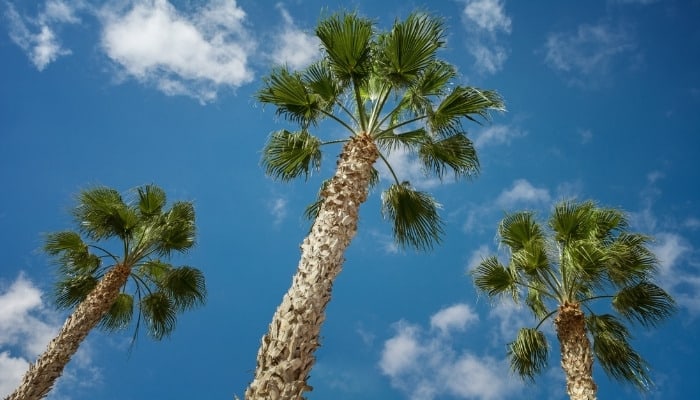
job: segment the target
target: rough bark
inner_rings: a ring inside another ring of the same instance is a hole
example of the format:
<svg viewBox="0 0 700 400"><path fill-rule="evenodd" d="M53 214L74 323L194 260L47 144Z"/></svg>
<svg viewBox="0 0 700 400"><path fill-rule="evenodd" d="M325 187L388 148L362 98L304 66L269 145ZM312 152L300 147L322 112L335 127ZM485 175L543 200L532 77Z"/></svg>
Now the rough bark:
<svg viewBox="0 0 700 400"><path fill-rule="evenodd" d="M79 345L109 310L129 276L130 267L120 264L107 272L90 293L77 307L67 319L59 333L48 345L46 350L29 369L15 392L9 395L5 400L37 400L46 396L55 382L61 375L64 368L78 349Z"/></svg>
<svg viewBox="0 0 700 400"><path fill-rule="evenodd" d="M301 258L291 286L274 314L267 334L263 336L257 359L257 365L254 379L246 390L245 399L250 400L281 400L302 399L303 393L313 389L306 383L315 360L314 353L319 346L320 329L325 317L325 309L330 299L333 282L342 269L345 250L356 233L358 218L359 206L366 200L372 173L372 166L378 157L378 151L372 139L366 135L360 135L346 143L340 156L334 177L330 180L322 194L323 200L319 213L308 235L301 245Z"/></svg>
<svg viewBox="0 0 700 400"><path fill-rule="evenodd" d="M593 358L590 342L586 334L585 325L585 317L578 304L565 304L559 307L559 312L555 321L555 325L560 345L562 359L561 364L566 376L567 392L571 400L596 400L597 387L592 376Z"/></svg>

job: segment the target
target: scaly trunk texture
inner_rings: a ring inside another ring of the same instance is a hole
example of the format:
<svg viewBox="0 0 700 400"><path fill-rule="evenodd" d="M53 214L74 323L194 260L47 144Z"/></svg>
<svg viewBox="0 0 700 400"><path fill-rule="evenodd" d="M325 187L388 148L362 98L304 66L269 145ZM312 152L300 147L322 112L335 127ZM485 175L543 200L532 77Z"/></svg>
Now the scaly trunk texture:
<svg viewBox="0 0 700 400"><path fill-rule="evenodd" d="M566 375L567 387L567 392L571 400L596 400L597 387L593 380L592 370L593 358L590 342L586 334L585 325L585 317L578 304L565 304L559 307L559 314L554 321L560 345L562 359L561 363Z"/></svg>
<svg viewBox="0 0 700 400"><path fill-rule="evenodd" d="M130 273L130 267L119 264L106 273L96 286L67 319L58 335L48 344L47 349L29 369L16 391L4 399L7 400L38 400L46 396L55 382L61 375L63 370L91 329L95 327L105 313L108 312L118 295L122 286L126 283Z"/></svg>
<svg viewBox="0 0 700 400"><path fill-rule="evenodd" d="M313 389L306 383L315 360L314 352L318 348L321 326L325 318L325 309L330 299L333 282L342 269L345 251L357 231L359 206L366 200L372 173L372 166L378 157L378 150L370 136L364 134L355 137L346 143L339 158L335 174L322 193L323 201L318 215L308 235L301 244L301 258L291 286L274 314L267 334L263 336L257 359L255 376L245 393L246 400L290 400L303 399L303 393Z"/></svg>

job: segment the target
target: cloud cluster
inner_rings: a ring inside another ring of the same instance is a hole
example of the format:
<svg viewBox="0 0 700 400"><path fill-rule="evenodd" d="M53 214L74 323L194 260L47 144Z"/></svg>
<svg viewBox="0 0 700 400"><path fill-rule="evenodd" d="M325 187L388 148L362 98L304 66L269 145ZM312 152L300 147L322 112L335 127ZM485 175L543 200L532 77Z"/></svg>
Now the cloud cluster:
<svg viewBox="0 0 700 400"><path fill-rule="evenodd" d="M316 36L303 31L297 27L288 11L279 2L277 6L281 14L284 22L281 30L275 34L272 41L274 44L270 56L273 63L282 65L286 65L292 69L297 69L305 67L315 60L320 56L320 42Z"/></svg>
<svg viewBox="0 0 700 400"><path fill-rule="evenodd" d="M443 397L448 395L461 399L503 399L516 392L521 384L503 372L508 368L503 360L499 360L487 355L481 355L468 351L455 349L452 339L454 335L463 334L478 322L478 315L466 304L459 303L443 309L432 315L430 319L430 328L424 328L419 325L401 321L394 324L396 331L394 336L385 341L379 363L382 373L390 378L392 385L414 400L426 400Z"/></svg>
<svg viewBox="0 0 700 400"><path fill-rule="evenodd" d="M465 27L471 39L468 44L468 49L474 58L477 71L483 73L493 74L501 70L508 56L508 50L501 43L501 36L511 34L511 18L506 14L503 0L465 0L462 15Z"/></svg>

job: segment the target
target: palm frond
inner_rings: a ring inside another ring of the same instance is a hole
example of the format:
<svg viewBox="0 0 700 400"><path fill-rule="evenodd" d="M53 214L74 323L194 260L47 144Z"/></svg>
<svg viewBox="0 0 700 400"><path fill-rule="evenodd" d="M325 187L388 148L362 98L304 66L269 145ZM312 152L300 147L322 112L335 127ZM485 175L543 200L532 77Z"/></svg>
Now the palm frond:
<svg viewBox="0 0 700 400"><path fill-rule="evenodd" d="M513 253L522 249L531 242L544 242L544 234L541 227L536 221L532 212L518 212L511 214L507 214L500 223L498 229L499 241L510 248Z"/></svg>
<svg viewBox="0 0 700 400"><path fill-rule="evenodd" d="M182 311L204 304L206 297L206 288L203 274L197 269L190 267L184 266L182 267L174 268L167 271L166 275L161 284L161 290L171 298L176 309Z"/></svg>
<svg viewBox="0 0 700 400"><path fill-rule="evenodd" d="M323 116L319 111L325 107L319 95L312 95L307 88L300 73L288 71L286 67L279 67L272 70L271 74L263 78L263 88L255 95L260 102L272 104L276 107L276 113L282 116L288 120L306 127L317 122Z"/></svg>
<svg viewBox="0 0 700 400"><path fill-rule="evenodd" d="M138 217L133 210L129 209L122 199L120 194L116 190L104 187L99 187L92 189L83 191L78 195L79 206L74 209L74 216L82 231L92 240L100 240L113 236L117 236L124 239L130 235L131 231L138 223Z"/></svg>
<svg viewBox="0 0 700 400"><path fill-rule="evenodd" d="M612 304L616 311L625 318L631 321L635 321L645 326L655 326L665 319L671 316L675 311L676 308L674 299L660 287L652 283L646 281L621 289L613 298Z"/></svg>
<svg viewBox="0 0 700 400"><path fill-rule="evenodd" d="M650 239L649 237L641 234L622 232L613 240L607 248L607 252L606 269L609 281L614 285L618 287L628 286L634 283L649 279L657 269L658 260L651 250L646 246Z"/></svg>
<svg viewBox="0 0 700 400"><path fill-rule="evenodd" d="M630 334L626 327L612 315L589 315L586 320L586 326L593 339L593 352L605 372L610 376L620 381L632 383L640 389L645 390L649 389L651 382L646 361L629 344Z"/></svg>
<svg viewBox="0 0 700 400"><path fill-rule="evenodd" d="M599 207L594 210L593 217L595 220L593 234L596 239L604 242L605 243L609 242L615 235L615 233L619 232L627 228L628 223L624 213L620 210L613 208L605 208Z"/></svg>
<svg viewBox="0 0 700 400"><path fill-rule="evenodd" d="M58 281L55 286L54 293L55 302L58 308L65 309L70 309L82 302L98 283L98 279L96 277L89 275L77 275L71 276L69 275Z"/></svg>
<svg viewBox="0 0 700 400"><path fill-rule="evenodd" d="M385 130L379 133L375 138L377 143L380 148L389 152L390 152L399 148L409 149L418 147L422 143L429 139L427 131L423 127L412 130L398 133L392 130Z"/></svg>
<svg viewBox="0 0 700 400"><path fill-rule="evenodd" d="M303 80L304 84L312 95L317 96L323 101L319 104L321 108L327 111L331 111L338 98L343 92L343 87L339 85L328 65L328 61L319 61L310 65L303 73Z"/></svg>
<svg viewBox="0 0 700 400"><path fill-rule="evenodd" d="M447 169L452 170L456 177L472 177L478 174L479 170L479 162L476 151L471 141L462 133L458 133L436 141L430 140L423 143L419 148L419 158L426 169L434 173L441 179L442 179Z"/></svg>
<svg viewBox="0 0 700 400"><path fill-rule="evenodd" d="M481 261L479 265L471 271L475 286L490 297L497 296L506 293L510 293L513 297L517 301L517 289L515 277L511 273L511 271L501 264L495 256L491 256Z"/></svg>
<svg viewBox="0 0 700 400"><path fill-rule="evenodd" d="M560 243L578 240L587 239L595 229L595 221L592 214L595 208L595 204L589 201L580 203L569 201L564 201L556 205L549 221L549 224L555 234L555 240Z"/></svg>
<svg viewBox="0 0 700 400"><path fill-rule="evenodd" d="M544 269L550 269L551 265L543 239L539 235L528 239L522 242L522 246L519 250L512 251L511 256L511 265L518 271L522 271L531 279L538 282Z"/></svg>
<svg viewBox="0 0 700 400"><path fill-rule="evenodd" d="M543 285L534 283L533 287L528 288L526 299L525 301L527 305L533 313L536 318L541 319L545 318L550 312L546 307L543 300L543 296L545 289Z"/></svg>
<svg viewBox="0 0 700 400"><path fill-rule="evenodd" d="M161 214L162 208L166 205L166 194L162 189L154 185L145 185L145 186L137 188L138 200L138 207L141 217L148 218Z"/></svg>
<svg viewBox="0 0 700 400"><path fill-rule="evenodd" d="M173 269L172 265L161 260L157 259L149 259L138 266L138 267L133 273L143 278L147 281L157 284L162 283L166 278L169 271Z"/></svg>
<svg viewBox="0 0 700 400"><path fill-rule="evenodd" d="M162 219L158 224L158 229L153 231L158 237L154 237L156 250L159 255L165 256L169 256L171 252L175 251L183 253L195 245L195 237L196 231L194 206L191 202L179 201L172 204L171 208L164 214Z"/></svg>
<svg viewBox="0 0 700 400"><path fill-rule="evenodd" d="M114 303L100 321L99 326L102 329L108 331L114 331L122 329L128 326L133 316L134 304L133 296L125 293L119 293L119 294Z"/></svg>
<svg viewBox="0 0 700 400"><path fill-rule="evenodd" d="M381 49L379 73L389 79L395 86L404 87L414 83L419 76L429 67L434 60L438 49L444 46L444 32L442 20L426 14L415 13L410 15L402 22L396 22L390 32L383 36L379 46Z"/></svg>
<svg viewBox="0 0 700 400"><path fill-rule="evenodd" d="M371 41L373 34L373 25L371 21L355 14L347 13L334 15L321 21L316 29L316 35L321 41L323 49L328 57L329 65L336 79L344 86L353 80L358 83L365 80L371 72Z"/></svg>
<svg viewBox="0 0 700 400"><path fill-rule="evenodd" d="M319 139L304 130L293 133L286 130L281 130L272 134L263 151L262 163L267 175L283 181L288 181L303 175L307 179L315 169L317 171L320 169L322 154L320 149L321 143Z"/></svg>
<svg viewBox="0 0 700 400"><path fill-rule="evenodd" d="M148 329L149 334L155 339L159 340L168 335L173 331L176 323L176 307L174 303L166 293L160 291L156 291L148 294L141 299L140 308Z"/></svg>
<svg viewBox="0 0 700 400"><path fill-rule="evenodd" d="M59 267L65 274L73 275L94 274L101 265L101 261L99 257L89 252L88 245L85 243L77 232L69 231L62 231L48 234L45 241L44 250L47 254L54 257Z"/></svg>
<svg viewBox="0 0 700 400"><path fill-rule="evenodd" d="M428 123L433 131L444 134L450 134L461 131L459 127L459 122L461 118L466 118L475 122L479 122L478 118L486 120L490 119L490 111L495 110L500 111L504 111L505 107L501 98L496 92L487 90L482 90L475 88L458 86L442 100L433 113L429 116Z"/></svg>
<svg viewBox="0 0 700 400"><path fill-rule="evenodd" d="M382 194L382 213L392 221L394 237L397 243L403 247L409 246L419 250L427 250L440 241L443 232L442 223L438 213L439 204L427 193L414 190L406 183L394 184Z"/></svg>
<svg viewBox="0 0 700 400"><path fill-rule="evenodd" d="M508 354L510 361L511 370L518 374L523 379L531 380L547 366L549 352L547 340L543 332L530 328L521 328L515 340L508 345Z"/></svg>

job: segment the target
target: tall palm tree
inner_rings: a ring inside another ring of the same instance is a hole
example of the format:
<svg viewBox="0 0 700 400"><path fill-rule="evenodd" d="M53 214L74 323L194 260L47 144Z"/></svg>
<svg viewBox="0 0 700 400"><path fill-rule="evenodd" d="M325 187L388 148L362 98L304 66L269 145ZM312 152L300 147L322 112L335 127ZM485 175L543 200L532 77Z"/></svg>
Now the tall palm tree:
<svg viewBox="0 0 700 400"><path fill-rule="evenodd" d="M475 286L490 297L509 295L516 303L523 300L539 321L535 328L520 328L515 340L507 346L511 369L525 379L532 379L547 366L548 346L545 334L539 328L552 316L561 352L561 364L566 376L567 392L571 399L595 399L597 388L592 375L594 357L608 375L618 380L632 383L643 391L651 384L646 361L630 346L631 335L625 323L638 323L646 327L654 326L674 312L675 304L670 295L651 281L659 261L647 246L650 237L629 232L625 215L621 210L596 206L592 201L582 202L561 202L556 205L548 222L548 231L536 222L532 212L520 212L507 215L498 226L499 243L509 250L508 265L501 264L496 256L487 257L472 272ZM613 313L600 314L601 306L591 304L598 301L610 301Z"/></svg>
<svg viewBox="0 0 700 400"><path fill-rule="evenodd" d="M176 267L167 262L173 252L185 252L195 245L195 213L191 202L175 202L166 210L166 196L163 190L153 185L146 185L135 190L132 201L125 202L117 191L103 186L81 192L78 197L78 204L73 213L78 231L65 231L48 234L44 249L56 261L60 277L55 292L57 305L62 308L75 308L56 337L49 343L47 349L29 369L19 386L6 400L35 400L45 397L81 343L95 326L111 331L127 327L137 312L136 333L143 320L150 336L159 341L174 330L178 313L204 303L206 294L204 277L198 269L186 266Z"/></svg>
<svg viewBox="0 0 700 400"><path fill-rule="evenodd" d="M469 177L478 173L478 160L474 147L462 127L463 120L487 119L489 110L503 110L503 103L496 92L459 85L455 68L437 57L437 51L445 45L442 21L429 15L416 13L394 23L390 32L376 32L372 22L353 13L339 13L323 19L314 31L321 42L322 58L301 71L291 71L284 66L274 68L264 79L264 85L257 96L260 102L275 105L277 113L298 126L296 131L281 130L272 134L264 149L262 162L268 174L283 181L310 174L321 167L321 147L327 144L344 143L333 177L324 182L317 202L307 211L316 220L301 246L301 258L291 286L276 311L258 353L255 377L246 392L246 399L299 399L309 388L307 380L314 361L314 352L319 345L319 334L334 280L341 269L345 250L356 233L359 207L366 199L369 189L379 178L373 164L379 159L386 164L394 181L382 195L383 213L392 220L395 239L400 246L428 249L441 238L442 228L436 201L428 194L417 190L407 181L400 181L396 172L388 163L388 153L398 149L414 153L426 169L441 178L450 171L457 177ZM345 138L324 141L311 133L323 120L335 123L348 134Z"/></svg>

